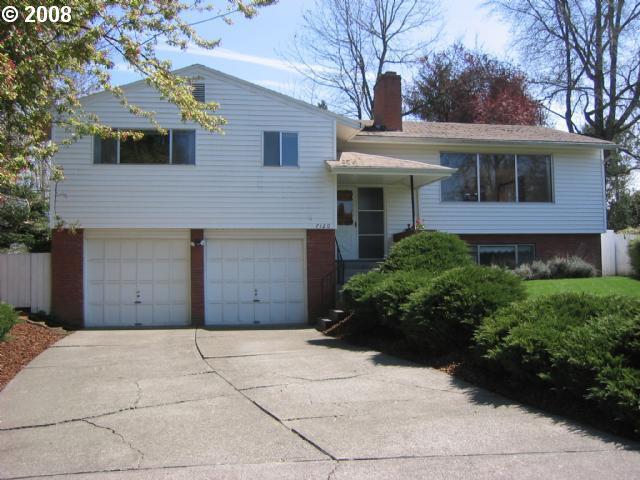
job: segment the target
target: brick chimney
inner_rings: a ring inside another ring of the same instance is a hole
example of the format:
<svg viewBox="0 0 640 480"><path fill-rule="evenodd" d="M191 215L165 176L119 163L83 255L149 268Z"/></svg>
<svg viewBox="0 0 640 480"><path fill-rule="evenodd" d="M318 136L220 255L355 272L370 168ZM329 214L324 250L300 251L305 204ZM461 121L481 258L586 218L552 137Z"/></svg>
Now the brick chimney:
<svg viewBox="0 0 640 480"><path fill-rule="evenodd" d="M395 72L389 71L379 76L374 88L374 95L373 128L377 130L396 131L402 131L402 109L401 86L401 76Z"/></svg>

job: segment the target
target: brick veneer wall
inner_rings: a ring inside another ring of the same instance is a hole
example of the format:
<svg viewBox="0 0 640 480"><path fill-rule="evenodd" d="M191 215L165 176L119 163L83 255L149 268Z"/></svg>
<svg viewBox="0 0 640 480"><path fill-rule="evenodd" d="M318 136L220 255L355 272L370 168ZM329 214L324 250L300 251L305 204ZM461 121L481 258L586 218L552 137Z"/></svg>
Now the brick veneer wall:
<svg viewBox="0 0 640 480"><path fill-rule="evenodd" d="M326 276L335 273L335 230L307 230L307 278L308 300L308 319L310 323L315 322L317 316L323 314L334 305L335 299L335 277L326 282L331 290L327 294L327 299L323 299L322 283Z"/></svg>
<svg viewBox="0 0 640 480"><path fill-rule="evenodd" d="M205 303L204 299L205 295L204 274L204 246L199 245L204 238L204 229L191 229L191 240L192 244L191 249L191 322L193 326L200 326L204 324L205 312Z"/></svg>
<svg viewBox="0 0 640 480"><path fill-rule="evenodd" d="M52 236L51 273L52 282L51 289L51 313L61 322L69 326L79 328L83 326L83 229L72 231L66 229L54 231Z"/></svg>
<svg viewBox="0 0 640 480"><path fill-rule="evenodd" d="M535 244L535 254L537 259L547 259L557 256L577 255L595 266L601 271L601 239L600 234L514 234L510 235L480 234L466 235L458 235L469 244Z"/></svg>

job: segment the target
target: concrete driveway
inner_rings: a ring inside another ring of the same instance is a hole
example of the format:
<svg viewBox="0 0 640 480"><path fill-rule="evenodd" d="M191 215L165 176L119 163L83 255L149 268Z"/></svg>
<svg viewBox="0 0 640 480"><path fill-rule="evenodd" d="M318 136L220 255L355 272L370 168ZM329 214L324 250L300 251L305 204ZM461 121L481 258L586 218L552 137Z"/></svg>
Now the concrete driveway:
<svg viewBox="0 0 640 480"><path fill-rule="evenodd" d="M35 360L0 393L0 478L71 476L75 479L212 478L320 479L497 478L593 479L640 478L640 454L638 445L523 407L498 396L463 383L443 373L373 352L351 348L311 330L226 331L181 330L129 331L81 331L68 336Z"/></svg>

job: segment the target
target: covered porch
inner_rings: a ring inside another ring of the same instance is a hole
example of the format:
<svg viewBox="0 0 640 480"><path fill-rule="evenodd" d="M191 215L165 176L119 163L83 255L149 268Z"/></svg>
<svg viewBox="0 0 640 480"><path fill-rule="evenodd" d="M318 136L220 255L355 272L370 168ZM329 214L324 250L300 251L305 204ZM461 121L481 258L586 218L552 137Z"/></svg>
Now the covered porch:
<svg viewBox="0 0 640 480"><path fill-rule="evenodd" d="M456 169L411 160L354 152L342 152L338 160L326 162L330 172L336 176L336 204L337 212L336 243L337 259L348 273L355 273L368 270L385 257L393 242L393 236L414 229L417 221L421 219L419 200L417 192L420 187L449 177ZM340 270L338 276L340 281Z"/></svg>

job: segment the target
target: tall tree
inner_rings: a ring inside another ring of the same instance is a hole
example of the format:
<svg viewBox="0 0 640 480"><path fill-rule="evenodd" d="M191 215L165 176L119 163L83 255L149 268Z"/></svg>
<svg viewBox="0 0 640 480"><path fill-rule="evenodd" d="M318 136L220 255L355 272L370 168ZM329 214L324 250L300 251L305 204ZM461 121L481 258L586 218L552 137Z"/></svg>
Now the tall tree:
<svg viewBox="0 0 640 480"><path fill-rule="evenodd" d="M117 65L126 65L139 74L165 98L178 107L184 120L194 121L210 131L218 131L225 120L214 114L217 108L216 102L200 103L193 98L188 80L172 75L170 62L161 60L156 54L156 47L161 42L184 49L193 44L206 49L216 48L220 40L203 38L195 31L195 25L215 19L230 21L233 14L237 13L249 18L255 15L258 7L272 4L276 0L198 0L188 3L160 0L69 0L62 3L51 1L40 2L40 6L57 9L56 20L27 22L29 0L16 0L11 3L19 15L13 22L3 21L0 33L0 157L0 186L14 184L19 174L40 160L50 158L57 146L47 139L49 128L53 121L68 130L73 138L81 135L124 136L139 136L140 132L116 131L101 123L99 117L83 111L79 98L87 85L78 79L89 75L93 80L92 87L112 92L132 114L146 118L162 131L153 114L129 102L121 89L112 84L111 75ZM188 16L194 12L201 16L197 22L189 23Z"/></svg>
<svg viewBox="0 0 640 480"><path fill-rule="evenodd" d="M614 141L622 135L635 133L640 120L640 44L637 40L640 32L640 2L624 0L486 0L488 4L512 24L516 43L522 54L522 61L528 66L533 78L544 94L548 110L561 117L570 132L580 132L586 127L594 137ZM627 154L640 161L640 152L623 146ZM607 159L613 158L612 152L607 152Z"/></svg>
<svg viewBox="0 0 640 480"><path fill-rule="evenodd" d="M455 44L448 49L420 59L421 67L416 79L405 97L408 112L428 121L472 123L511 124L535 125L544 123L543 106L531 96L525 74L512 65L478 51L472 51L459 44Z"/></svg>
<svg viewBox="0 0 640 480"><path fill-rule="evenodd" d="M389 68L400 68L412 65L419 53L425 51L437 37L440 14L438 0L316 0L313 8L304 12L301 32L294 37L292 50L284 54L294 68L316 85L330 90L334 93L333 104L344 113L354 115L360 119L369 118L373 110L373 86L379 75Z"/></svg>

